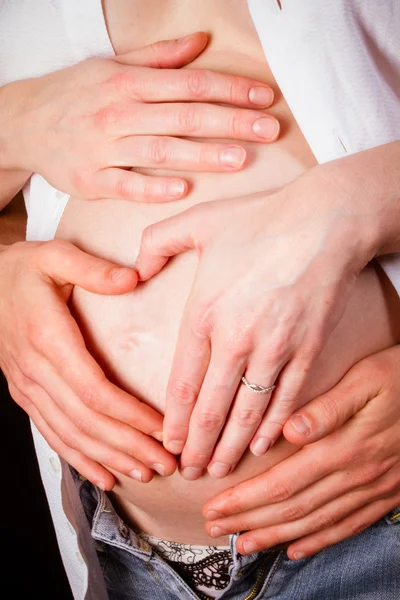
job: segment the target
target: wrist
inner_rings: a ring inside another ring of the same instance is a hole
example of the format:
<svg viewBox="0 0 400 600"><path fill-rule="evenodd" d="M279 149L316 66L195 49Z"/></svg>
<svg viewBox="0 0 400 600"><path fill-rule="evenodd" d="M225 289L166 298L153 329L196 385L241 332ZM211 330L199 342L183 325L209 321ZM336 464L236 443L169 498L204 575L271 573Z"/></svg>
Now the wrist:
<svg viewBox="0 0 400 600"><path fill-rule="evenodd" d="M25 159L31 152L27 145L24 133L27 128L25 122L28 112L28 102L32 92L32 87L31 80L22 80L10 83L0 88L0 169L8 171L30 171L28 163Z"/></svg>
<svg viewBox="0 0 400 600"><path fill-rule="evenodd" d="M383 254L400 251L400 142L392 142L317 167L322 173L326 188L336 187L334 195L337 199L337 207L344 213L355 219L357 224L356 240L359 245L360 252L368 261Z"/></svg>

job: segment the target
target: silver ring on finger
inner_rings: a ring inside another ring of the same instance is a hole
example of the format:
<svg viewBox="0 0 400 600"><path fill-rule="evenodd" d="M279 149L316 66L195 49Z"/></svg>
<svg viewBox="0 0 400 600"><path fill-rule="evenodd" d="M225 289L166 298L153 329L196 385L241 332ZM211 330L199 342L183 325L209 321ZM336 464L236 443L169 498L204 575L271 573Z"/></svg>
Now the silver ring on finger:
<svg viewBox="0 0 400 600"><path fill-rule="evenodd" d="M258 394L266 394L271 392L275 389L276 385L273 385L266 387L257 384L253 384L249 383L245 377L246 376L242 376L241 380L244 385L251 391Z"/></svg>

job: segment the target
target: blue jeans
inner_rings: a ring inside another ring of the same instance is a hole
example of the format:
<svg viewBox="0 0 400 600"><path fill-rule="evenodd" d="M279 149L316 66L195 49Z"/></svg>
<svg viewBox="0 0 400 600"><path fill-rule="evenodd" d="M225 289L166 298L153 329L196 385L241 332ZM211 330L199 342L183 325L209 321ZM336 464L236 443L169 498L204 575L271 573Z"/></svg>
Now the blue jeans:
<svg viewBox="0 0 400 600"><path fill-rule="evenodd" d="M362 533L325 550L313 557L294 562L289 560L283 550L268 550L244 557L237 553L235 547L236 535L231 537L233 563L230 574L231 580L220 599L227 600L400 600L400 507ZM172 568L129 528L115 512L106 494L74 474L81 500L92 529L92 534L105 580L110 600L207 600L207 596L195 593Z"/></svg>

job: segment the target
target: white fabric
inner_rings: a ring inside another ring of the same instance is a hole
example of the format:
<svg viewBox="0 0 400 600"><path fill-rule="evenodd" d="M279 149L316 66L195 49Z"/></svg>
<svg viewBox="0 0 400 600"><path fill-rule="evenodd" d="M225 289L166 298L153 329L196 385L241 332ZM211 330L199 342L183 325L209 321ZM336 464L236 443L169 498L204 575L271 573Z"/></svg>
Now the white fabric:
<svg viewBox="0 0 400 600"><path fill-rule="evenodd" d="M267 58L276 79L317 160L323 162L400 138L400 0L247 0ZM114 52L107 33L100 0L0 0L0 85L18 79L41 75L93 56L112 56ZM89 533L67 469L62 468L57 457L33 426L33 432L42 475L53 517L65 567L76 599L105 600L107 596L89 538ZM52 239L68 197L54 189L39 176L34 175L25 191L28 213L28 239ZM381 261L395 285L400 291L400 269L398 256L392 255ZM74 529L79 530L81 551ZM82 555L90 566L89 574Z"/></svg>

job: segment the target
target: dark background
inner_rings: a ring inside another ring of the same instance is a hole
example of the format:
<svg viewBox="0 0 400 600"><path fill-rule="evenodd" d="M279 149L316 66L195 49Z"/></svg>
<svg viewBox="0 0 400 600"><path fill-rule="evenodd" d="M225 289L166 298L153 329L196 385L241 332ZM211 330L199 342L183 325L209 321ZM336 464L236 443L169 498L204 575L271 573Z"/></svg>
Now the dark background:
<svg viewBox="0 0 400 600"><path fill-rule="evenodd" d="M0 454L2 465L0 503L0 531L2 544L1 577L1 589L7 590L10 598L40 598L40 600L72 600L72 596L61 560L47 502L42 485L33 446L28 417L14 402L9 395L5 379L0 370L0 420L2 427Z"/></svg>

